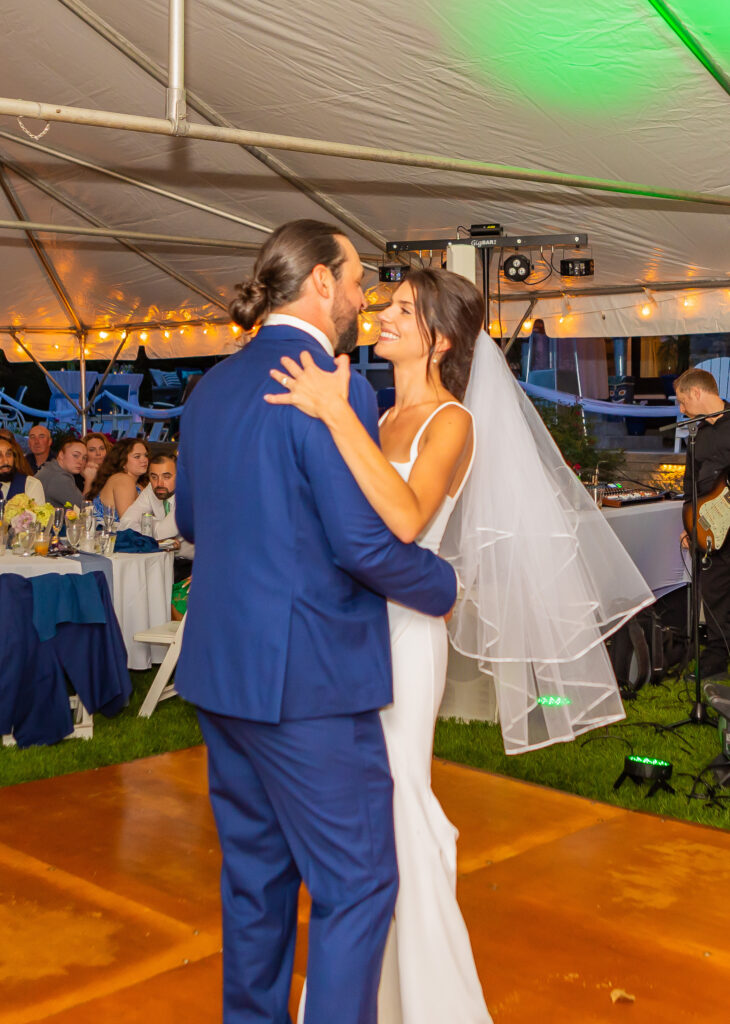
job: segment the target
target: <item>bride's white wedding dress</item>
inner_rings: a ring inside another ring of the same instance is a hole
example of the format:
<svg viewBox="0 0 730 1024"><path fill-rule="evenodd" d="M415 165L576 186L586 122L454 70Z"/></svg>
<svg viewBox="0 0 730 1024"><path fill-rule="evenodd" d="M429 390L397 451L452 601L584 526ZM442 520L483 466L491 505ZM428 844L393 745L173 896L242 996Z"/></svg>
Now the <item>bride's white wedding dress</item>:
<svg viewBox="0 0 730 1024"><path fill-rule="evenodd" d="M448 651L448 640L445 622L388 602L393 669L394 703L380 712L394 785L394 824L400 883L394 919L386 948L378 1005L378 1024L488 1024L491 1020L483 998L467 930L456 899L456 829L448 820L431 788L431 765L434 729L445 686ZM457 494L447 497L416 543L438 553L447 523L471 470L471 463ZM412 443L408 463L391 463L406 481L417 458L421 436L435 415L449 403L443 404L423 423Z"/></svg>
<svg viewBox="0 0 730 1024"><path fill-rule="evenodd" d="M393 669L394 702L380 713L394 785L394 824L399 876L399 893L386 948L378 1000L378 1024L491 1024L474 962L469 936L456 899L456 843L459 833L448 820L431 789L431 764L435 723L445 686L448 649L448 638L444 619L429 617L389 601L388 606ZM416 543L437 553L448 521L471 470L474 454L457 493L447 497ZM412 443L408 463L391 463L406 481L417 458L420 440L431 419L451 401L438 407L421 426ZM299 1005L297 1024L303 1024L307 985Z"/></svg>

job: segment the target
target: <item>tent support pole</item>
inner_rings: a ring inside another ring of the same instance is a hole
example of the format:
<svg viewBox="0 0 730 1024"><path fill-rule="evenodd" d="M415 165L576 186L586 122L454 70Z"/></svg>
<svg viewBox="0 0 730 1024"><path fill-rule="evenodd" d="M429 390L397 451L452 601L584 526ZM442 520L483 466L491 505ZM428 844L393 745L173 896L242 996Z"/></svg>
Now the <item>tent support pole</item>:
<svg viewBox="0 0 730 1024"><path fill-rule="evenodd" d="M31 243L38 241L31 238L29 233L35 231L53 234L63 234L116 239L128 238L227 249L242 251L258 252L261 246L260 242L241 242L231 239L221 239L192 236L177 236L110 228L91 228L78 226L43 223L20 219L16 221L0 220L0 230L20 230L29 235Z"/></svg>
<svg viewBox="0 0 730 1024"><path fill-rule="evenodd" d="M83 327L82 323L64 286L43 246L27 226L27 216L20 202L15 195L4 170L0 166L0 186L18 220L9 224L23 230L62 306L71 320L77 331L81 331Z"/></svg>
<svg viewBox="0 0 730 1024"><path fill-rule="evenodd" d="M169 0L168 72L168 80L166 94L166 116L173 127L174 134L185 134L186 110L186 96L184 80L184 42L185 0Z"/></svg>
<svg viewBox="0 0 730 1024"><path fill-rule="evenodd" d="M22 166L8 160L0 154L0 166L5 166L32 185L96 227L109 229L109 226L91 214L84 208ZM125 239L117 238L119 244L157 268L168 276L221 309L227 312L228 306L220 297L206 290L175 270L167 264Z"/></svg>
<svg viewBox="0 0 730 1024"><path fill-rule="evenodd" d="M347 210L342 205L296 173L275 155L258 146L244 144L243 148L255 159L357 234L373 243L378 250L384 251L388 239ZM167 76L165 70L80 0L58 0L69 10L125 56L160 84L167 85ZM232 123L197 94L187 91L186 105L214 125L233 127ZM261 228L270 232L271 228Z"/></svg>
<svg viewBox="0 0 730 1024"><path fill-rule="evenodd" d="M42 363L23 343L16 332L10 330L8 332L16 343L22 350L35 364L59 392L67 399L76 410L81 414L82 410L80 406L66 391L56 380L52 374L46 369Z"/></svg>
<svg viewBox="0 0 730 1024"><path fill-rule="evenodd" d="M15 144L52 156L60 160L101 174L124 183L227 220L260 232L270 234L273 230L267 226L222 209L207 204L177 192L157 186L149 182L121 173L103 165L77 157L67 152L45 145L24 137L19 137L0 128L0 137Z"/></svg>
<svg viewBox="0 0 730 1024"><path fill-rule="evenodd" d="M128 331L123 331L121 340L110 360L102 376L94 386L88 400L89 409L91 407L98 393L100 392L110 373L129 337Z"/></svg>
<svg viewBox="0 0 730 1024"><path fill-rule="evenodd" d="M647 0L670 28L693 55L712 76L726 93L730 96L730 77L720 68L697 38L663 0Z"/></svg>
<svg viewBox="0 0 730 1024"><path fill-rule="evenodd" d="M538 300L538 296L533 295L526 310L523 314L519 322L516 326L511 336L507 342L503 350L505 357L507 356L514 343L517 338L522 327L525 322L532 313L535 306Z"/></svg>
<svg viewBox="0 0 730 1024"><path fill-rule="evenodd" d="M86 436L87 430L87 414L89 406L86 389L86 336L83 332L78 335L79 345L80 390L80 399L82 406L80 410L81 418L81 434L82 438Z"/></svg>
<svg viewBox="0 0 730 1024"><path fill-rule="evenodd" d="M535 170L460 158L363 146L249 131L238 128L185 122L184 135L195 139L269 148L378 163L422 168L554 185L722 207L730 207L730 196L663 188L633 182ZM29 118L49 122L59 122L169 136L174 134L171 124L167 119L1 97L0 102L0 115Z"/></svg>

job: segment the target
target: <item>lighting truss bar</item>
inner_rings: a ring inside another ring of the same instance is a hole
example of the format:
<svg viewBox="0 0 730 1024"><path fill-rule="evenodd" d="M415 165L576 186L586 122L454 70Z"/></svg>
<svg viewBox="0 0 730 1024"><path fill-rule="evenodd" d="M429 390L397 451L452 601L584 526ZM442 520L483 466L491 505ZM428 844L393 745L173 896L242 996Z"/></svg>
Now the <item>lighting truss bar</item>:
<svg viewBox="0 0 730 1024"><path fill-rule="evenodd" d="M534 248L553 246L560 247L582 247L588 244L588 234L578 232L549 235L494 236L488 237L395 241L386 243L386 253L415 252L427 250L443 251L455 245L469 245L475 248L497 248L501 249Z"/></svg>
<svg viewBox="0 0 730 1024"><path fill-rule="evenodd" d="M124 130L167 136L182 135L195 139L380 163L440 170L610 192L718 206L730 206L730 196L652 187L645 184L561 173L540 171L474 160L332 142L321 140L250 131L233 127L185 122L177 132L168 120L140 115L76 107L3 97L0 101L0 115Z"/></svg>

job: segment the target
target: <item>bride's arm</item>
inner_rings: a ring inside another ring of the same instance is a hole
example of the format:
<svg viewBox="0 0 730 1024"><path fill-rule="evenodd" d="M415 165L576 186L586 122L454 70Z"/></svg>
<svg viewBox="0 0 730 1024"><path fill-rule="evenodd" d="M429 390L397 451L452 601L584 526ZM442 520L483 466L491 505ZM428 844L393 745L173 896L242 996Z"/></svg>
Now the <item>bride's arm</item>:
<svg viewBox="0 0 730 1024"><path fill-rule="evenodd" d="M288 358L281 359L287 374L272 369L271 376L288 389L288 393L264 396L268 403L294 405L308 415L322 420L328 428L338 449L368 501L395 535L406 543L412 542L432 519L450 488L471 436L471 419L466 411L456 406L447 406L435 419L424 434L424 441L408 482L403 480L372 439L348 402L350 360L345 356L337 358L337 370L333 373L318 369L308 352L301 355L302 366Z"/></svg>

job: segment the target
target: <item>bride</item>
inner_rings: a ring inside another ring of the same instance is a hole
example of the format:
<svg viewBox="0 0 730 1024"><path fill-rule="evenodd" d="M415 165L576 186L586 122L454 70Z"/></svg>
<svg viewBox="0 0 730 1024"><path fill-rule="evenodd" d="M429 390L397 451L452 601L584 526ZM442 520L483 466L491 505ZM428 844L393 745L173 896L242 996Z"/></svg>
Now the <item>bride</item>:
<svg viewBox="0 0 730 1024"><path fill-rule="evenodd" d="M395 404L380 420L380 448L373 442L347 402L350 367L348 356L339 356L335 373L322 372L304 352L301 365L287 357L271 374L289 393L266 398L273 404L291 404L324 422L368 501L398 538L439 551L456 566L463 589L450 628L453 645L495 680L506 752L513 753L566 739L624 716L617 687L602 640L653 597L635 567L559 453L535 411L515 381L497 345L481 331L485 307L480 293L468 280L444 270L412 271L381 315L376 353L394 364ZM394 784L394 820L400 887L383 966L378 1009L378 1024L486 1024L490 1021L456 895L456 833L431 790L431 762L435 722L446 682L448 643L445 622L389 602L394 701L380 713Z"/></svg>

